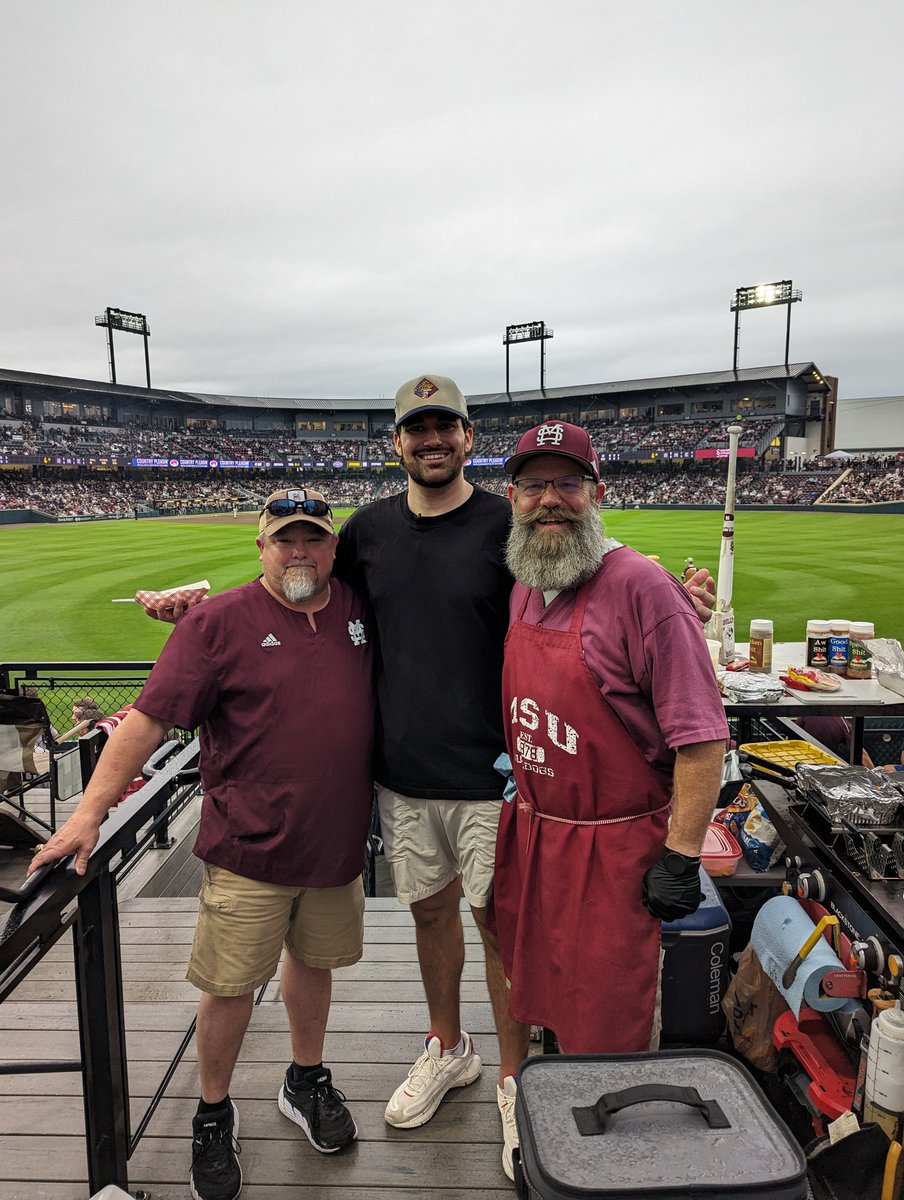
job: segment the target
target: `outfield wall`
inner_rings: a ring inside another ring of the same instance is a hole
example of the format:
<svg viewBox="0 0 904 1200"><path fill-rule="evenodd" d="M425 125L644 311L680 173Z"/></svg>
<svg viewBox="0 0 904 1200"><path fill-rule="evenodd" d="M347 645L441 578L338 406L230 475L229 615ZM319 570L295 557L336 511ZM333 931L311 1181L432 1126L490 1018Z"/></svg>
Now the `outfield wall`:
<svg viewBox="0 0 904 1200"><path fill-rule="evenodd" d="M735 511L786 512L825 512L879 514L904 514L904 501L870 504L800 505L737 505ZM27 523L47 523L62 524L114 520L135 520L133 513L97 515L55 516L33 510L10 509L0 511L0 526ZM627 506L628 510L723 511L723 505L690 504L672 505L666 504L640 504ZM232 510L227 507L188 508L182 515L199 515L225 513ZM139 513L138 519L151 519L164 516L172 517L176 514L147 511ZM611 506L603 505L603 511L620 511L620 503Z"/></svg>

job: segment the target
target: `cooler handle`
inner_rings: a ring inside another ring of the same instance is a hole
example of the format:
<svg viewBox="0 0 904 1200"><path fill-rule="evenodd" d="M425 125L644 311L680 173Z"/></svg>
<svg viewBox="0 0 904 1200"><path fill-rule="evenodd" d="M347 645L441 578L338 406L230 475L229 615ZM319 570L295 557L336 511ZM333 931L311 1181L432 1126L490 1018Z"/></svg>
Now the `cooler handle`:
<svg viewBox="0 0 904 1200"><path fill-rule="evenodd" d="M654 1101L664 1101L683 1104L697 1109L712 1129L726 1129L732 1127L716 1100L703 1100L695 1087L685 1087L663 1084L646 1084L604 1094L593 1106L572 1108L578 1130L582 1136L594 1136L605 1132L609 1117L623 1109L639 1104Z"/></svg>

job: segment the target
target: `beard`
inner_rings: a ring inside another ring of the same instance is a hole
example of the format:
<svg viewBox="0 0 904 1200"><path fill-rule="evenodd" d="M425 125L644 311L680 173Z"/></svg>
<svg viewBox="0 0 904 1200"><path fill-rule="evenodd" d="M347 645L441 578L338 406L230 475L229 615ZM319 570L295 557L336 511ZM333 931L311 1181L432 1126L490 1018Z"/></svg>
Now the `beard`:
<svg viewBox="0 0 904 1200"><path fill-rule="evenodd" d="M539 508L527 513L513 512L513 523L506 544L506 562L514 577L528 587L541 591L567 590L577 588L593 576L599 568L605 552L605 537L598 511L593 505L582 514L577 514L563 507L553 510ZM537 522L551 516L566 523L564 529L546 532Z"/></svg>
<svg viewBox="0 0 904 1200"><path fill-rule="evenodd" d="M281 590L285 599L294 604L303 603L314 598L323 587L317 569L301 570L294 568L284 572L281 582Z"/></svg>
<svg viewBox="0 0 904 1200"><path fill-rule="evenodd" d="M454 451L441 465L424 464L413 454L402 453L400 457L402 467L413 482L425 488L444 488L461 474L466 456L465 451Z"/></svg>

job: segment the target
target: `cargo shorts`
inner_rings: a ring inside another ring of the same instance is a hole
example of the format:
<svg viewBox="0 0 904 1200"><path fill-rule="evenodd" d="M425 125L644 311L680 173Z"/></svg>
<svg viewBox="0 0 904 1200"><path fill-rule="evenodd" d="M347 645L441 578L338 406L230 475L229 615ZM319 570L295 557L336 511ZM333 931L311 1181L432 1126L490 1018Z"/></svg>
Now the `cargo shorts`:
<svg viewBox="0 0 904 1200"><path fill-rule="evenodd" d="M252 880L215 866L205 865L199 897L199 911L186 978L201 990L215 995L240 996L255 990L275 975L283 948L311 968L330 969L352 965L362 957L363 949L364 890L360 876L347 885L327 888L308 888L278 885Z"/></svg>

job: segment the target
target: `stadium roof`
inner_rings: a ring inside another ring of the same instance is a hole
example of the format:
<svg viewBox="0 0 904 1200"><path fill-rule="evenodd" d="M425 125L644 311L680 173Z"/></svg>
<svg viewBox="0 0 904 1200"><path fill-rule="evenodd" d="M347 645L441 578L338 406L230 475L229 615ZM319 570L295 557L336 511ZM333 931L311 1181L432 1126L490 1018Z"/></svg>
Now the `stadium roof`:
<svg viewBox="0 0 904 1200"><path fill-rule="evenodd" d="M718 389L734 383L776 383L790 379L807 379L809 390L828 391L828 386L812 361L793 364L669 376L552 388L478 394L467 395L467 401L472 408L503 404L577 399L604 400L632 393L683 393L704 388ZM194 407L205 406L269 409L290 409L315 412L356 411L390 411L393 403L389 398L326 399L255 396L233 396L142 387L0 369L0 383L22 384L58 392L68 392L84 401L83 393L107 396L121 401L166 402Z"/></svg>

